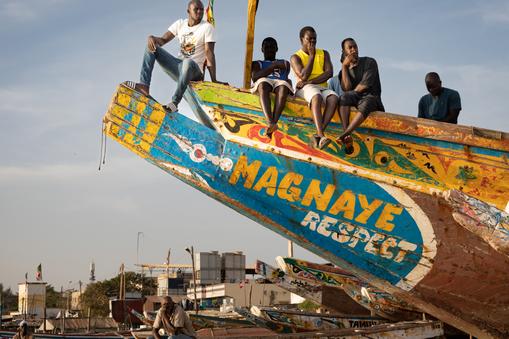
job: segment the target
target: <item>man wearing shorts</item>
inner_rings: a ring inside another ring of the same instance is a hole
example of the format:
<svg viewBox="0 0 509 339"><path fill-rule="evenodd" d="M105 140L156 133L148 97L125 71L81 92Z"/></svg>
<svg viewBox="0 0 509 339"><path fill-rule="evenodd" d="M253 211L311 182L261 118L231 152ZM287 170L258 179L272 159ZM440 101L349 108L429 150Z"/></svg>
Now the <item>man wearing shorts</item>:
<svg viewBox="0 0 509 339"><path fill-rule="evenodd" d="M332 141L323 134L333 116L338 102L338 97L335 92L327 88L327 80L332 77L333 69L328 51L316 48L317 36L316 31L310 25L302 28L299 35L301 43L301 49L291 56L291 65L292 69L296 75L298 81L296 85L296 95L305 99L309 104L313 114L313 118L317 131L313 139L315 147L323 149ZM322 106L326 107L322 115Z"/></svg>
<svg viewBox="0 0 509 339"><path fill-rule="evenodd" d="M338 140L345 146L345 152L350 155L353 151L353 141L351 135L352 131L360 125L372 111L385 111L381 98L381 86L379 76L378 67L375 59L368 57L359 57L357 44L353 38L347 38L342 41L342 68L340 73L341 85L344 92L340 99L339 105L340 116L344 131ZM350 106L356 107L359 112L350 123Z"/></svg>
<svg viewBox="0 0 509 339"><path fill-rule="evenodd" d="M288 76L290 68L289 62L281 59L277 60L276 55L278 48L277 41L271 37L266 37L262 43L262 51L264 55L264 60L257 60L252 63L252 71L251 76L254 83L250 93L259 93L261 107L268 123L266 134L270 139L273 133L278 129L277 123L285 106L288 94L293 92ZM275 102L273 111L271 108L270 93L275 92Z"/></svg>

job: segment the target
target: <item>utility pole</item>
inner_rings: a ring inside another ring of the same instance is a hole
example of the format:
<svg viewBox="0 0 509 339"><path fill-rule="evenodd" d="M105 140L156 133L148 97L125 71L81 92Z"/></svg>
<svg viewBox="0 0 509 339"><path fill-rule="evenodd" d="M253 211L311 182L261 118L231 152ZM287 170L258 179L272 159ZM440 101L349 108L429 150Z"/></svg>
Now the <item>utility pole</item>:
<svg viewBox="0 0 509 339"><path fill-rule="evenodd" d="M291 240L288 240L288 257L293 257L294 252L293 243Z"/></svg>
<svg viewBox="0 0 509 339"><path fill-rule="evenodd" d="M192 273L194 292L194 297L195 313L198 314L198 309L199 309L198 305L196 287L196 272L195 263L194 252L194 248L192 245L189 249L189 247L185 249L191 256L192 262Z"/></svg>
<svg viewBox="0 0 509 339"><path fill-rule="evenodd" d="M143 232L137 232L137 249L136 264L139 264L139 248L140 240L140 236L143 236Z"/></svg>
<svg viewBox="0 0 509 339"><path fill-rule="evenodd" d="M4 285L0 286L0 330L2 326L2 322L3 306L3 286Z"/></svg>
<svg viewBox="0 0 509 339"><path fill-rule="evenodd" d="M61 310L62 328L62 334L65 333L65 317L64 303L63 290L63 286L61 286L60 301L61 299Z"/></svg>
<svg viewBox="0 0 509 339"><path fill-rule="evenodd" d="M171 248L168 249L166 264L168 265L166 271L167 276L169 279L169 268L170 262Z"/></svg>

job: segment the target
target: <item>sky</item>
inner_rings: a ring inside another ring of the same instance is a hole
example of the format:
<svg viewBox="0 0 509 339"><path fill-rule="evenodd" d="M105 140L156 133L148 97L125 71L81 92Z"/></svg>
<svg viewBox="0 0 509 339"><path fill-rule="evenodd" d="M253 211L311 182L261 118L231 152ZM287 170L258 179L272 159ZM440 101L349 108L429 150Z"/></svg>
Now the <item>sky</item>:
<svg viewBox="0 0 509 339"><path fill-rule="evenodd" d="M0 283L16 289L28 271L30 281L34 279L37 265L42 262L44 280L58 288L77 288L79 281L88 282L90 261L95 261L97 279L102 280L116 275L121 262L134 271L136 262L163 263L170 247L172 263L191 263L185 247L193 245L196 251L245 251L248 265L259 259L272 263L277 255L287 255L287 240L215 201L150 164L110 139L107 144L106 164L98 171L102 118L117 84L125 80L137 80L147 35L162 35L175 20L185 17L187 1L73 0L0 0L0 142L3 146L0 159ZM509 132L506 102L509 76L509 1L438 0L422 1L396 0L383 2L372 0L346 1L261 0L257 16L255 38L255 58L261 58L260 45L264 37L273 36L279 43L279 57L288 59L299 47L298 31L302 26L312 25L318 33L318 47L330 51L336 74L339 69L340 41L348 36L356 39L361 55L374 57L378 62L382 85L382 98L387 111L415 117L419 98L425 94L424 77L428 71L440 73L444 86L460 91L463 108L458 119L460 124ZM216 52L218 79L236 86L242 85L247 1L215 0ZM156 65L151 89L153 97L167 103L175 88L171 80ZM321 260L303 249L297 248L294 256L316 261ZM185 103L179 105L182 113L193 116ZM174 54L178 51L173 41L165 47Z"/></svg>

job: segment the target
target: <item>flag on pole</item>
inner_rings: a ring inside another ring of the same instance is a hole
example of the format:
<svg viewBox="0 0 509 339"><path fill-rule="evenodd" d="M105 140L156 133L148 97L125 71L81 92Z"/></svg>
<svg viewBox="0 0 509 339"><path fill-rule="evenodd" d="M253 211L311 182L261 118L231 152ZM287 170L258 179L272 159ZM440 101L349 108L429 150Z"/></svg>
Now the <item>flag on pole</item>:
<svg viewBox="0 0 509 339"><path fill-rule="evenodd" d="M214 1L215 0L208 0L208 5L206 9L207 17L207 21L215 27L215 20L213 11Z"/></svg>
<svg viewBox="0 0 509 339"><path fill-rule="evenodd" d="M37 281L42 281L42 265L41 263L37 266L37 270L35 276L35 277Z"/></svg>

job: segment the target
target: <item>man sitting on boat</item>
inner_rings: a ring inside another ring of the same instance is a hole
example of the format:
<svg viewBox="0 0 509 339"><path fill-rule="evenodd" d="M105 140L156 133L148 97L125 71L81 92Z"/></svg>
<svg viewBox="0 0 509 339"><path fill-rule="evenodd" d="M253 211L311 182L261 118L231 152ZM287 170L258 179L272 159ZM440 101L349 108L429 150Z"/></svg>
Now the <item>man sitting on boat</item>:
<svg viewBox="0 0 509 339"><path fill-rule="evenodd" d="M338 95L333 91L327 88L327 80L333 75L333 69L329 54L326 50L316 49L317 36L316 31L310 25L302 28L299 35L301 43L301 49L291 56L291 65L292 69L296 75L298 81L296 85L296 95L305 99L309 104L312 111L317 133L314 137L314 145L322 150L332 141L324 135L324 131L334 115L338 100ZM325 103L325 108L322 115L322 107Z"/></svg>
<svg viewBox="0 0 509 339"><path fill-rule="evenodd" d="M159 332L160 329L164 329L169 339L177 339L196 338L197 335L193 328L192 323L189 317L182 307L178 304L174 303L171 297L165 296L153 324L153 330L152 332L155 339L161 339Z"/></svg>
<svg viewBox="0 0 509 339"><path fill-rule="evenodd" d="M169 27L167 32L160 37L150 35L144 56L140 76L140 82L136 84L127 83L137 90L148 96L152 73L155 61L157 61L164 71L177 82L177 87L171 101L166 105L164 105L165 109L171 112L175 112L185 92L190 81L199 81L204 79L205 66L209 71L211 81L216 83L216 67L214 50L215 42L214 26L203 20L204 7L200 0L190 0L187 8L188 18L178 20ZM175 38L179 39L180 47L179 58L175 57L161 47Z"/></svg>
<svg viewBox="0 0 509 339"><path fill-rule="evenodd" d="M345 152L350 155L353 151L353 141L351 135L352 131L360 125L372 111L385 111L381 98L381 86L377 63L375 59L368 57L359 57L357 44L353 38L347 38L342 41L342 55L341 60L342 64L342 68L340 72L341 81L341 86L344 92L340 99L339 105L340 116L344 131L338 140L345 146ZM356 107L359 112L350 123L350 106Z"/></svg>
<svg viewBox="0 0 509 339"><path fill-rule="evenodd" d="M268 37L263 40L261 49L264 55L264 60L257 60L252 63L252 72L251 76L254 83L251 92L254 93L258 91L263 112L269 124L266 131L266 135L271 138L273 133L278 129L277 123L285 106L287 97L289 93L294 93L288 76L290 69L290 63L282 59L276 59L276 54L278 50L277 42L273 37ZM271 108L270 93L275 92L275 102L273 111Z"/></svg>
<svg viewBox="0 0 509 339"><path fill-rule="evenodd" d="M426 87L429 93L423 96L420 100L418 106L418 117L428 119L457 124L458 116L461 110L461 101L459 93L455 90L443 87L439 75L435 72L431 72L426 75L425 80Z"/></svg>

